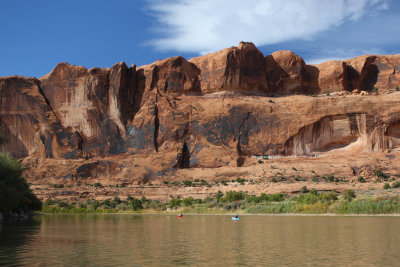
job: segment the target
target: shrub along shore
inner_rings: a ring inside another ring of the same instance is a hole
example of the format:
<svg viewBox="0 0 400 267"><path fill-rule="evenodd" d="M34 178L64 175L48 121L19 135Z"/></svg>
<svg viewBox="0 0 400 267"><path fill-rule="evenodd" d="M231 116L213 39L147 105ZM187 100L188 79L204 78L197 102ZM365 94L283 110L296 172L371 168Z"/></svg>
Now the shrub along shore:
<svg viewBox="0 0 400 267"><path fill-rule="evenodd" d="M380 197L358 198L353 190L347 190L341 194L334 192L327 192L321 193L314 189L310 190L303 186L300 194L293 196L281 194L272 194L250 195L245 192L239 191L229 191L224 194L220 191L212 197L208 197L204 199L195 199L191 197L181 199L179 198L173 198L167 203L154 200L148 200L144 197L139 199L128 196L124 201L117 197L102 201L90 200L74 203L62 201L48 200L44 202L42 212L47 213L174 213L178 212L200 214L225 214L229 213L250 214L400 214L400 197Z"/></svg>

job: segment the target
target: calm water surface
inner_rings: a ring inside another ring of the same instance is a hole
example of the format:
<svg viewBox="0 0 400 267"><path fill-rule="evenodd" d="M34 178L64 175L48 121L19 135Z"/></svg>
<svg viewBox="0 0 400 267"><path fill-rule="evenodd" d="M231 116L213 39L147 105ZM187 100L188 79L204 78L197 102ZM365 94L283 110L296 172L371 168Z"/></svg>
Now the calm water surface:
<svg viewBox="0 0 400 267"><path fill-rule="evenodd" d="M182 219L169 215L45 215L14 225L0 224L0 266L189 266L374 266L400 266L400 217L318 217L284 216L242 216L239 222L231 221L231 216L186 216Z"/></svg>

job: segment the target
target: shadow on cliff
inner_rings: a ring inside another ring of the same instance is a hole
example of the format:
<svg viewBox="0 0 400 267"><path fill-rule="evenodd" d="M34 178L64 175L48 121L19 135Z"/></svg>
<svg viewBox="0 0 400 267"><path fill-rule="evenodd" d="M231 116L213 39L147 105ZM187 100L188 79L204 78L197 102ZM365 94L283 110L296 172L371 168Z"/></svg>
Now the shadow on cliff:
<svg viewBox="0 0 400 267"><path fill-rule="evenodd" d="M274 95L282 96L299 93L304 94L309 94L313 93L311 84L313 76L309 73L308 69L309 65L302 65L299 72L292 75L279 65L272 55L270 55L265 57L266 60L265 71L266 78L269 92ZM315 71L319 71L316 67L310 66L311 67L317 70L312 70L317 78L318 81L318 75ZM298 65L302 63L297 62Z"/></svg>
<svg viewBox="0 0 400 267"><path fill-rule="evenodd" d="M340 78L342 79L341 86L342 84L342 90L349 91L349 92L355 89L358 89L364 91L371 91L374 87L377 82L379 73L379 69L377 65L372 63L376 60L376 56L372 56L367 58L362 69L360 74L353 66L346 63L347 62L342 62L342 74ZM320 69L318 67L311 65L307 65L307 71L310 79L309 84L309 93L316 94L320 94L322 90L319 84L320 73ZM305 90L304 93L308 93Z"/></svg>
<svg viewBox="0 0 400 267"><path fill-rule="evenodd" d="M8 153L14 158L21 158L25 157L29 155L28 151L24 143L15 135L13 135L6 123L3 122L1 117L0 119L0 129L1 133L3 136L7 136L7 142L4 144L0 146L0 152L7 153Z"/></svg>
<svg viewBox="0 0 400 267"><path fill-rule="evenodd" d="M379 71L378 67L376 64L372 64L372 62L374 62L376 58L375 56L366 59L366 61L363 67L360 75L359 84L358 88L362 90L369 91L371 91L374 87L377 82Z"/></svg>

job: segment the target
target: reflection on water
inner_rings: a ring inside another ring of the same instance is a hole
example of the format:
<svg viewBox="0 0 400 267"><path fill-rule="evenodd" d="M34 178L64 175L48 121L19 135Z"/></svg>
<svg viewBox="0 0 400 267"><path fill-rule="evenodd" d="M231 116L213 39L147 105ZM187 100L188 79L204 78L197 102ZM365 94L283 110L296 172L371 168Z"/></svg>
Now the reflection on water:
<svg viewBox="0 0 400 267"><path fill-rule="evenodd" d="M40 227L40 220L37 218L32 218L25 221L19 221L17 220L9 223L5 222L0 222L0 266L18 266L23 265L25 261L20 259L20 253L24 253L24 245L32 241L32 239L37 233Z"/></svg>
<svg viewBox="0 0 400 267"><path fill-rule="evenodd" d="M186 216L181 220L175 216L157 215L47 215L16 225L5 224L0 231L0 266L28 265L41 266L175 266L183 265L208 266L258 266L262 265L319 266L396 266L400 260L399 250L400 240L399 217L301 217L279 216L242 216L240 221L232 221L230 216Z"/></svg>

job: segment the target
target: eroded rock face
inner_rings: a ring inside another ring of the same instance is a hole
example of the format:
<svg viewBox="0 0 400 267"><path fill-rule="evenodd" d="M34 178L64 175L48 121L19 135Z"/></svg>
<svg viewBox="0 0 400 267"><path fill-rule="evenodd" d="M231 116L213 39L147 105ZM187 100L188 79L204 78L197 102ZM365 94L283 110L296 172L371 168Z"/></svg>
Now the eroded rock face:
<svg viewBox="0 0 400 267"><path fill-rule="evenodd" d="M303 59L294 53L290 51L277 51L270 55L265 57L266 75L268 83L269 91L274 94L283 95L287 95L295 93L309 93L310 83L310 74L308 73L306 65Z"/></svg>
<svg viewBox="0 0 400 267"><path fill-rule="evenodd" d="M145 90L148 91L158 90L159 92L168 93L197 92L201 91L199 79L200 75L200 70L193 64L187 61L182 57L178 56L175 57L157 61L150 65L142 66L138 69L143 69L145 78Z"/></svg>
<svg viewBox="0 0 400 267"><path fill-rule="evenodd" d="M74 158L103 157L113 155L133 155L152 160L149 166L163 170L177 168L235 166L242 166L248 157L255 155L301 155L342 149L366 151L399 151L400 119L399 93L377 96L326 97L292 96L268 98L268 95L284 96L296 93L312 94L359 89L370 90L373 85L383 90L398 85L397 69L399 56L364 56L344 61L332 61L313 66L307 66L302 58L290 51L278 51L266 57L251 43L242 43L237 47L233 47L187 61L181 56L158 61L150 65L128 67L123 62L116 64L110 69L93 68L88 70L82 67L61 63L52 72L38 80L34 78L10 77L0 79L1 107L0 120L3 131L10 141L2 150L13 152L15 157L24 157L35 154L45 157ZM97 166L81 165L90 170L98 170ZM106 169L108 165L100 164L99 170ZM152 175L159 172L151 170Z"/></svg>
<svg viewBox="0 0 400 267"><path fill-rule="evenodd" d="M97 161L90 163L84 164L78 167L76 173L77 177L87 178L92 177L111 177L116 174L120 170L120 166L114 162L110 161L109 161L99 160L101 161Z"/></svg>
<svg viewBox="0 0 400 267"><path fill-rule="evenodd" d="M383 90L395 89L400 83L400 77L399 73L400 69L400 55L388 55L386 56L364 56L353 58L355 59L346 60L346 63L351 66L359 72L360 76L358 81L357 88L361 90L370 90L374 87Z"/></svg>
<svg viewBox="0 0 400 267"><path fill-rule="evenodd" d="M251 43L241 42L238 47L233 47L222 50L215 53L211 53L206 55L190 59L189 62L193 63L201 70L201 80L200 82L202 91L207 92L222 90L239 90L262 91L267 91L268 87L265 74L264 55Z"/></svg>
<svg viewBox="0 0 400 267"><path fill-rule="evenodd" d="M394 89L400 85L400 76L398 72L400 69L400 55L376 56L370 56L366 55L343 61L328 61L315 66L308 66L313 69L309 71L312 77L312 91L319 93L327 93L341 91L351 91L355 89L358 89L362 91L371 91L375 86L383 92Z"/></svg>
<svg viewBox="0 0 400 267"><path fill-rule="evenodd" d="M121 106L115 103L115 99L119 97L119 91L114 87L120 85L114 80L110 89L110 69L103 69L95 68L88 70L82 67L70 65L65 63L60 63L52 72L45 77L41 79L43 92L63 127L70 127L79 133L83 140L82 145L82 152L88 156L122 153L126 151L123 138L124 132L123 125L114 117L118 117L121 113L118 114L118 107L123 107L124 102L120 102ZM130 102L129 97L126 101Z"/></svg>
<svg viewBox="0 0 400 267"><path fill-rule="evenodd" d="M155 128L154 111L154 103L150 102L144 105L134 119L135 131L133 137L138 154L153 152L158 153L167 166L180 168L199 167L242 166L250 155L309 155L341 149L352 152L393 151L399 149L398 128L400 107L396 104L400 99L400 93L381 96L322 97L318 98L302 96L295 96L276 98L271 102L264 97L214 93L202 96L187 96L179 100L172 108L164 97L159 98L157 104L157 120L159 129L156 135L152 134ZM157 148L153 145L156 137Z"/></svg>
<svg viewBox="0 0 400 267"><path fill-rule="evenodd" d="M2 152L9 152L13 157L20 158L35 154L39 156L74 158L80 156L81 144L82 140L78 132L71 128L64 128L49 105L40 88L40 81L35 78L27 78L16 76L0 78L0 96L1 100L0 109L0 125L2 134L7 137L8 142L0 148Z"/></svg>
<svg viewBox="0 0 400 267"><path fill-rule="evenodd" d="M290 155L304 155L311 154L314 152L321 152L346 147L358 141L362 143L367 142L368 132L377 127L374 123L373 117L362 114L353 114L336 115L324 117L316 122L300 129L298 133L287 140L285 144L285 154ZM373 144L358 144L364 147L368 147L373 148Z"/></svg>

